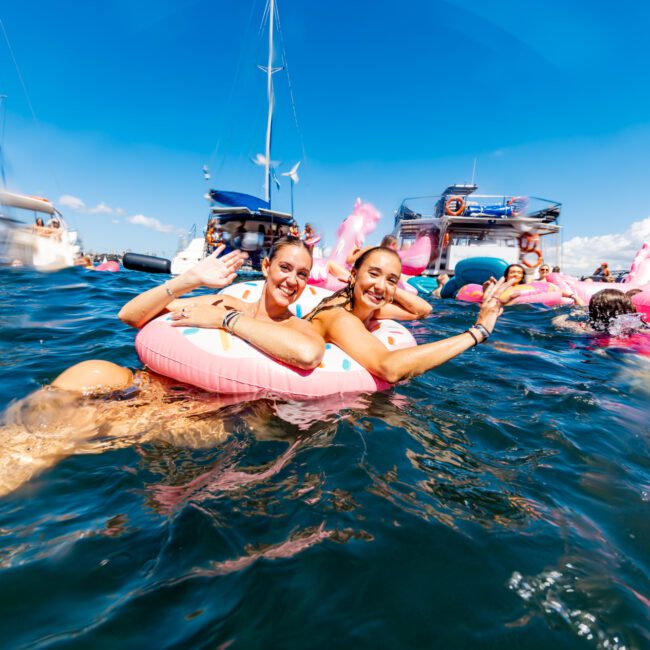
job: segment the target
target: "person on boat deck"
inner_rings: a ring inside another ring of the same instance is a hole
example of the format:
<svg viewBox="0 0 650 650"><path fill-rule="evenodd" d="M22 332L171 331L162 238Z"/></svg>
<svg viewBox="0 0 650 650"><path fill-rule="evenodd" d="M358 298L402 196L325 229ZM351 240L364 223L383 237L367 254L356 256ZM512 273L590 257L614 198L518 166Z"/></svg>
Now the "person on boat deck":
<svg viewBox="0 0 650 650"><path fill-rule="evenodd" d="M305 242L310 251L313 251L314 245L313 243L310 243L310 240L315 237L316 233L310 223L306 223L303 231L301 235L302 240Z"/></svg>
<svg viewBox="0 0 650 650"><path fill-rule="evenodd" d="M45 225L43 220L41 217L37 217L34 225L37 227L45 227Z"/></svg>
<svg viewBox="0 0 650 650"><path fill-rule="evenodd" d="M548 264L542 263L539 268L537 281L548 281L547 277L550 272L550 267Z"/></svg>
<svg viewBox="0 0 650 650"><path fill-rule="evenodd" d="M431 293L432 297L440 298L442 289L449 280L449 274L442 272L437 277L438 286Z"/></svg>
<svg viewBox="0 0 650 650"><path fill-rule="evenodd" d="M292 220L289 230L289 236L299 238L300 235L300 231L297 222L294 220Z"/></svg>
<svg viewBox="0 0 650 650"><path fill-rule="evenodd" d="M288 308L296 301L306 286L312 264L312 257L301 239L285 237L278 240L262 264L265 283L260 300L256 303L244 302L234 297L212 294L186 299L178 299L183 295L202 286L223 288L232 282L246 257L241 251L234 251L220 258L223 247L188 271L135 297L120 310L118 317L127 324L139 329L162 313L171 312L175 326L192 327L223 328L238 336L279 361L307 370L317 367L321 362L325 348L324 341L309 323L292 315ZM134 377L130 370L107 361L89 360L69 368L55 379L51 386L77 392L104 392L124 389L132 384Z"/></svg>
<svg viewBox="0 0 650 650"><path fill-rule="evenodd" d="M603 262L594 272L592 275L600 279L598 281L607 282L614 282L615 280L610 270L607 262Z"/></svg>
<svg viewBox="0 0 650 650"><path fill-rule="evenodd" d="M326 342L335 344L374 375L387 382L394 383L423 373L452 359L471 347L486 341L492 332L498 317L502 312L502 306L498 298L503 291L513 285L512 281L500 280L487 288L476 323L459 335L405 349L390 351L370 333L376 319L414 320L430 314L431 306L420 298L398 288L402 265L397 251L382 247L375 247L366 251L355 261L347 286L324 300L306 316Z"/></svg>

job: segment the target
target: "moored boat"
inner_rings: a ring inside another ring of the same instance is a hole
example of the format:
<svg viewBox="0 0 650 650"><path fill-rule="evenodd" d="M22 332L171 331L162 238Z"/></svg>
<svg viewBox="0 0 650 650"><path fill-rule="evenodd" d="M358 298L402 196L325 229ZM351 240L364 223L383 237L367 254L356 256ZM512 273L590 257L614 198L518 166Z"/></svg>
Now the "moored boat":
<svg viewBox="0 0 650 650"><path fill-rule="evenodd" d="M4 191L0 191L0 264L4 265L33 267L42 270L53 270L73 266L80 253L78 233L70 229L62 215L48 199Z"/></svg>

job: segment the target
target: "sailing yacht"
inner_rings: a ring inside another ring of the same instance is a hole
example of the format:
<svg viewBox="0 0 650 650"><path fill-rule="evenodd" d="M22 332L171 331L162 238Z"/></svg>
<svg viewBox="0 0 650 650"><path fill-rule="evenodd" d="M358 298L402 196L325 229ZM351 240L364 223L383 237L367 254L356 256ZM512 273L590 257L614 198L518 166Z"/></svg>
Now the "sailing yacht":
<svg viewBox="0 0 650 650"><path fill-rule="evenodd" d="M247 271L259 271L262 259L275 240L290 233L293 223L293 207L291 214L274 210L271 206L271 195L272 185L275 180L271 152L274 100L273 74L284 68L273 66L274 56L274 29L279 18L274 0L269 0L268 7L269 22L268 29L268 58L266 66L259 66L266 74L268 106L264 154L258 154L254 162L264 168L264 198L238 192L210 189L205 197L210 203L209 215L203 236L194 237L176 253L171 263L171 273L175 275L183 273L209 254L220 244L226 245L226 250L238 248L247 252L249 256ZM210 181L209 171L204 167L205 180ZM292 201L293 205L293 181L292 177Z"/></svg>

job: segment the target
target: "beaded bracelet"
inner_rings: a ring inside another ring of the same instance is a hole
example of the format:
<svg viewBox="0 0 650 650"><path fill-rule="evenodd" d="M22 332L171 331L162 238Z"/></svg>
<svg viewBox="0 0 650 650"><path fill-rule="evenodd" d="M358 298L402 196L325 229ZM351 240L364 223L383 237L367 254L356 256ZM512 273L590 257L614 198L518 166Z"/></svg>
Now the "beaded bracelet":
<svg viewBox="0 0 650 650"><path fill-rule="evenodd" d="M484 342L488 340L490 336L490 332L481 324L477 323L472 326L472 327L477 330L483 335L483 340L480 342Z"/></svg>
<svg viewBox="0 0 650 650"><path fill-rule="evenodd" d="M476 336L471 330L472 329L468 329L467 331L466 329L466 333L470 334L474 341L474 345L473 347L477 346L479 342Z"/></svg>
<svg viewBox="0 0 650 650"><path fill-rule="evenodd" d="M228 332L234 333L233 329L236 322L242 316L242 312L238 310L230 309L226 314L223 319L223 326Z"/></svg>

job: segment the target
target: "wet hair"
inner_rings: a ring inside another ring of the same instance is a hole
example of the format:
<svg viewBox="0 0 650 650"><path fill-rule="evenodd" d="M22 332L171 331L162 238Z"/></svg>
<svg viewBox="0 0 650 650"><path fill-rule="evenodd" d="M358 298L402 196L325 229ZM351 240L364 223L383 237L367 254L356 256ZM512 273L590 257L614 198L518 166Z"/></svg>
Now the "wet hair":
<svg viewBox="0 0 650 650"><path fill-rule="evenodd" d="M331 295L325 298L310 312L305 317L306 320L311 321L318 314L323 311L340 307L351 311L354 307L354 283L351 279L344 287ZM352 269L358 271L366 260L374 253L379 251L388 253L394 255L399 262L401 268L401 259L395 250L382 246L377 246L367 250L356 259ZM346 298L342 303L330 304L340 297Z"/></svg>
<svg viewBox="0 0 650 650"><path fill-rule="evenodd" d="M631 298L639 293L641 293L643 290L639 288L633 288L635 289L631 289L625 292L625 296L626 295Z"/></svg>
<svg viewBox="0 0 650 650"><path fill-rule="evenodd" d="M393 247L397 248L398 242L397 238L392 235L387 235L383 237L383 238L379 246L383 248L389 248Z"/></svg>
<svg viewBox="0 0 650 650"><path fill-rule="evenodd" d="M560 271L560 267L558 266L553 266L552 271L554 273L559 273Z"/></svg>
<svg viewBox="0 0 650 650"><path fill-rule="evenodd" d="M512 268L520 268L525 278L525 271L524 267L520 264L514 263L516 264L510 264L505 270L503 276L506 280L508 275L508 274Z"/></svg>
<svg viewBox="0 0 650 650"><path fill-rule="evenodd" d="M619 316L623 315L637 313L630 297L621 291L614 289L604 289L593 295L589 304L589 322L593 329L600 332L607 332L615 319Z"/></svg>
<svg viewBox="0 0 650 650"><path fill-rule="evenodd" d="M301 238L288 235L275 240L268 254L269 263L273 261L281 249L288 246L293 246L301 248L308 253L310 260L313 260L312 252Z"/></svg>

